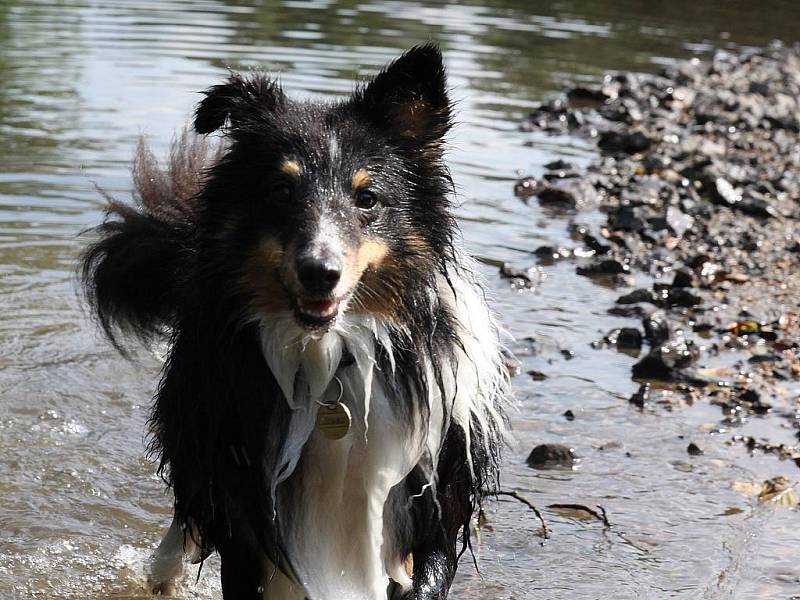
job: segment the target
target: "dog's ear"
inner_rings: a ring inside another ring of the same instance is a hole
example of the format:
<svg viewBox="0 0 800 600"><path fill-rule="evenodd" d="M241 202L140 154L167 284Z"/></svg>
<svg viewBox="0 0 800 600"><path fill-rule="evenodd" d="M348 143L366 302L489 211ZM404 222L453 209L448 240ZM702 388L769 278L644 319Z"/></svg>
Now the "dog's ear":
<svg viewBox="0 0 800 600"><path fill-rule="evenodd" d="M195 112L194 129L201 134L208 134L222 127L228 118L235 129L245 123L257 121L281 106L285 100L283 92L278 84L260 73L245 77L239 74L233 74L225 83L214 86L203 92L205 97L199 104Z"/></svg>
<svg viewBox="0 0 800 600"><path fill-rule="evenodd" d="M352 102L358 111L364 114L373 122L398 137L419 142L424 145L439 141L451 127L451 107L448 96L445 70L440 50L434 43L415 46L391 63L369 83L355 92Z"/></svg>

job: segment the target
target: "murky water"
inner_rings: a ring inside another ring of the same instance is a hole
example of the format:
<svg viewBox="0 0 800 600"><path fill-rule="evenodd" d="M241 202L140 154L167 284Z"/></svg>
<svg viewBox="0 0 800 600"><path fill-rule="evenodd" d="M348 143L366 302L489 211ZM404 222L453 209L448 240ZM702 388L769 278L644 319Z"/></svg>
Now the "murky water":
<svg viewBox="0 0 800 600"><path fill-rule="evenodd" d="M507 328L516 337L523 368L547 372L548 380L515 379L520 408L513 416L518 443L507 455L503 484L543 507L551 503L602 504L613 526L605 531L600 523L544 509L553 537L542 547L538 523L522 504L504 497L492 505L477 550L480 574L464 559L453 596L466 599L683 598L787 598L800 593L800 513L759 506L731 486L782 474L798 480L797 467L723 444L729 435L708 435L706 424L719 421L719 410L704 403L686 409L637 411L629 406L631 357L588 345L625 321L605 314L616 292L575 276L573 264L546 267L546 278L536 292L513 292L487 263L506 260L531 265L536 246L568 244L567 218L545 216L535 204L523 205L510 193L517 168L535 174L552 158L589 161L591 148L575 139L534 137L517 131L516 122L535 101L560 89L566 82L590 80L606 70L656 70L660 65L729 44L760 45L774 38L797 40L800 9L793 0L646 3L633 0L595 2L499 0L456 5L382 0L261 1L255 7L236 1L0 1L0 386L0 598L119 598L145 595L144 563L169 519L171 501L145 455L146 418L158 364L144 354L135 365L118 358L96 334L76 299L72 272L81 243L76 234L100 220L103 203L93 183L125 198L129 185L129 161L136 138L143 133L159 152L190 113L200 90L224 77L227 67L262 66L279 74L286 89L299 95L336 96L351 91L353 77L367 75L411 43L434 39L443 44L461 117L450 157L460 194L459 216L470 251L487 260L486 274ZM582 459L576 471L540 473L525 467L526 451L543 440L572 444ZM183 582L182 598L219 598L216 564L212 559L194 583L195 572ZM767 432L776 441L790 441L792 435L765 421L753 421L743 431ZM690 439L704 447L706 455L692 459L684 451ZM599 214L579 214L583 222L600 222ZM576 413L574 422L561 417L566 408ZM534 337L534 352L526 352L526 337Z"/></svg>

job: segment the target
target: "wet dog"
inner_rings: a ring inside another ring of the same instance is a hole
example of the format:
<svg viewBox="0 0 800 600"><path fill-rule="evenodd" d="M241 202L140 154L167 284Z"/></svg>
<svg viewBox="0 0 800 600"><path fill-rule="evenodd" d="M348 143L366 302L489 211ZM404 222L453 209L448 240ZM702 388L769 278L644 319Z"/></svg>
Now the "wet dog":
<svg viewBox="0 0 800 600"><path fill-rule="evenodd" d="M185 551L220 552L223 597L328 600L445 599L460 557L469 544L471 519L486 490L494 486L505 428L503 404L507 386L497 328L470 260L462 251L450 203L452 183L442 157L452 116L442 58L435 45L410 49L345 100L328 103L290 101L276 82L260 74L236 75L206 91L193 119L196 134L223 133L219 152L210 152L205 138L186 135L174 146L169 171L161 171L142 146L134 172L138 195L135 205L113 202L82 262L86 294L104 331L120 350L125 334L148 341L168 335L169 348L152 415L153 450L160 458L160 471L175 495L175 521L156 556L155 588L168 589Z"/></svg>

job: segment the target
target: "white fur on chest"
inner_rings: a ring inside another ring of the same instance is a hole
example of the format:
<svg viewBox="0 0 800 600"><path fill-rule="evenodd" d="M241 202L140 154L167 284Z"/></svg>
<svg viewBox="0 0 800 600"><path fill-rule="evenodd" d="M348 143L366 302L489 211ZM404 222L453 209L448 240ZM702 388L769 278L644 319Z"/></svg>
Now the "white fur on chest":
<svg viewBox="0 0 800 600"><path fill-rule="evenodd" d="M310 599L385 600L390 578L407 590L412 583L404 568L402 551L394 541L394 532L410 526L407 505L389 503L390 493L426 455L432 467L429 476L432 486L445 418L469 430L470 418L502 421L493 409L496 393L503 387L496 328L477 284L458 278L455 294L439 290L443 301L449 302L460 323L461 346L455 350L457 369L441 366L444 392L452 402L452 414L444 415L439 386L429 385L429 418L412 409L418 400L391 397L384 376L374 361L378 344L392 358L392 349L387 325L369 316L354 317L347 314L333 330L316 339L298 329L290 314L261 321L263 353L292 410L288 435L280 453L272 484L281 543ZM341 440L330 440L315 429L318 400L335 401L339 388L333 377L339 377L343 390L342 400L351 411L353 422L349 433ZM337 369L346 350L355 358L353 364ZM423 358L422 363L432 381L432 366Z"/></svg>

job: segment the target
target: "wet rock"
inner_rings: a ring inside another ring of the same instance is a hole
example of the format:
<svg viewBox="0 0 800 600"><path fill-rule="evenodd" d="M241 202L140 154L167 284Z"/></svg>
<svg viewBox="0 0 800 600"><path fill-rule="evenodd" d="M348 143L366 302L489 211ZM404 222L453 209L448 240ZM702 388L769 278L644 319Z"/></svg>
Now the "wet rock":
<svg viewBox="0 0 800 600"><path fill-rule="evenodd" d="M558 159L545 164L543 168L553 171L570 171L574 169L574 165L571 163L562 159Z"/></svg>
<svg viewBox="0 0 800 600"><path fill-rule="evenodd" d="M574 352L570 350L566 349L562 349L560 352L562 356L563 356L565 360L570 360L574 358Z"/></svg>
<svg viewBox="0 0 800 600"><path fill-rule="evenodd" d="M663 300L664 305L672 307L693 307L702 303L702 298L693 293L689 289L681 287L677 288L672 287L663 291L661 296Z"/></svg>
<svg viewBox="0 0 800 600"><path fill-rule="evenodd" d="M635 393L629 398L629 402L635 406L642 408L649 402L650 397L650 393L651 383L643 383Z"/></svg>
<svg viewBox="0 0 800 600"><path fill-rule="evenodd" d="M731 207L741 201L742 197L741 192L736 189L729 181L721 177L717 177L706 184L710 197L714 202Z"/></svg>
<svg viewBox="0 0 800 600"><path fill-rule="evenodd" d="M575 87L567 92L567 98L571 105L584 107L587 106L599 106L611 98L601 89L592 89L584 87Z"/></svg>
<svg viewBox="0 0 800 600"><path fill-rule="evenodd" d="M578 172L572 171L558 170L560 171L554 171L548 172L543 174L543 178L549 183L555 182L555 181L575 178L579 178L581 176Z"/></svg>
<svg viewBox="0 0 800 600"><path fill-rule="evenodd" d="M538 286L542 278L542 270L535 266L526 268L517 267L509 263L504 263L500 269L500 275L505 278L510 280L512 286L516 289L532 289Z"/></svg>
<svg viewBox="0 0 800 600"><path fill-rule="evenodd" d="M650 148L654 142L653 138L641 130L623 131L614 131L612 130L601 133L598 139L598 145L603 152L611 154L621 153L628 154L633 154L642 152Z"/></svg>
<svg viewBox="0 0 800 600"><path fill-rule="evenodd" d="M668 340L671 335L670 327L665 314L659 311L646 316L643 320L643 326L645 334L645 338L652 347L658 346Z"/></svg>
<svg viewBox="0 0 800 600"><path fill-rule="evenodd" d="M652 309L648 309L639 305L625 305L621 306L614 306L608 309L607 313L615 316L639 318L645 317Z"/></svg>
<svg viewBox="0 0 800 600"><path fill-rule="evenodd" d="M533 381L542 381L547 380L548 376L542 372L537 370L528 370L527 373Z"/></svg>
<svg viewBox="0 0 800 600"><path fill-rule="evenodd" d="M537 194L543 188L544 184L539 180L531 176L526 176L518 179L514 185L514 194L519 198L525 200Z"/></svg>
<svg viewBox="0 0 800 600"><path fill-rule="evenodd" d="M556 261L565 258L567 258L573 253L565 248L556 248L552 246L540 246L533 251L536 257L547 263L551 264Z"/></svg>
<svg viewBox="0 0 800 600"><path fill-rule="evenodd" d="M782 358L778 355L770 354L765 354L763 355L756 355L752 356L748 359L748 363L752 364L775 363L781 362Z"/></svg>
<svg viewBox="0 0 800 600"><path fill-rule="evenodd" d="M638 289L619 297L616 301L617 304L623 304L623 305L640 303L644 302L654 304L658 303L657 302L656 296L653 291L645 289Z"/></svg>
<svg viewBox="0 0 800 600"><path fill-rule="evenodd" d="M687 446L687 453L692 456L699 456L704 454L704 451L698 446L692 442Z"/></svg>
<svg viewBox="0 0 800 600"><path fill-rule="evenodd" d="M641 348L643 338L641 333L638 329L626 327L613 330L605 336L606 342L620 349L637 350Z"/></svg>
<svg viewBox="0 0 800 600"><path fill-rule="evenodd" d="M781 216L774 207L770 205L769 201L765 197L752 195L752 191L750 196L741 200L736 205L736 209L741 212L754 216L764 218L773 218Z"/></svg>
<svg viewBox="0 0 800 600"><path fill-rule="evenodd" d="M588 249L593 251L599 255L604 255L610 252L610 246L606 244L602 244L594 235L587 234L583 236L582 240Z"/></svg>
<svg viewBox="0 0 800 600"><path fill-rule="evenodd" d="M699 351L695 343L680 335L677 339L668 340L653 348L646 356L633 366L633 378L639 378L669 380L680 380L680 371L689 366L699 357Z"/></svg>
<svg viewBox="0 0 800 600"><path fill-rule="evenodd" d="M618 208L615 212L610 213L608 219L610 227L615 230L619 230L637 232L644 230L647 226L647 219L653 215L646 207L623 206Z"/></svg>
<svg viewBox="0 0 800 600"><path fill-rule="evenodd" d="M598 194L595 188L585 178L570 178L559 180L543 187L536 193L540 203L561 208L574 209L592 206L598 203Z"/></svg>
<svg viewBox="0 0 800 600"><path fill-rule="evenodd" d="M571 469L577 459L573 449L565 445L554 443L549 443L536 446L530 453L526 461L529 467L537 469Z"/></svg>
<svg viewBox="0 0 800 600"><path fill-rule="evenodd" d="M666 215L666 221L667 225L674 235L679 238L683 237L687 230L690 230L694 224L694 219L691 215L686 214L676 207L671 206L667 208Z"/></svg>
<svg viewBox="0 0 800 600"><path fill-rule="evenodd" d="M575 417L573 411L568 409L564 412L562 416L568 421L574 421Z"/></svg>
<svg viewBox="0 0 800 600"><path fill-rule="evenodd" d="M576 269L577 275L588 276L602 276L623 274L629 272L629 266L615 259L603 259L584 266L580 266Z"/></svg>
<svg viewBox="0 0 800 600"><path fill-rule="evenodd" d="M690 288L696 286L696 278L694 273L688 269L681 269L676 271L672 283L672 288Z"/></svg>

